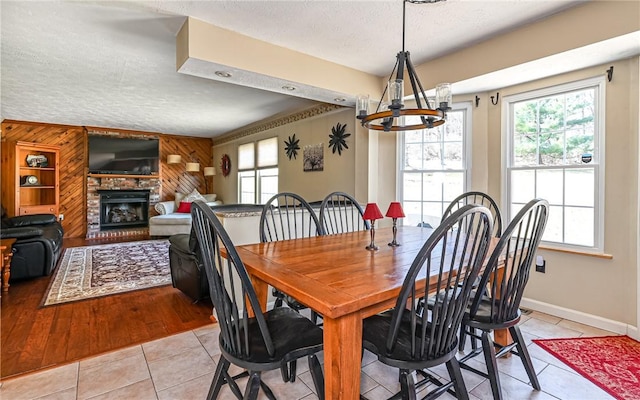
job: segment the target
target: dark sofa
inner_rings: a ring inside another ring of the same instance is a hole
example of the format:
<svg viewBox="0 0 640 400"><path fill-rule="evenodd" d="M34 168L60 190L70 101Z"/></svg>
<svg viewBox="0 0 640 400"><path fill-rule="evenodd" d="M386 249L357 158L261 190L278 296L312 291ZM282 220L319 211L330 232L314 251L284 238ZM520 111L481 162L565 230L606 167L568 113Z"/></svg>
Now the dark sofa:
<svg viewBox="0 0 640 400"><path fill-rule="evenodd" d="M3 206L2 209L0 238L15 238L16 242L12 245L13 251L10 273L11 280L48 276L53 272L62 251L63 238L64 232L62 226L57 220L55 215L49 214L39 214L11 217L7 217Z"/></svg>

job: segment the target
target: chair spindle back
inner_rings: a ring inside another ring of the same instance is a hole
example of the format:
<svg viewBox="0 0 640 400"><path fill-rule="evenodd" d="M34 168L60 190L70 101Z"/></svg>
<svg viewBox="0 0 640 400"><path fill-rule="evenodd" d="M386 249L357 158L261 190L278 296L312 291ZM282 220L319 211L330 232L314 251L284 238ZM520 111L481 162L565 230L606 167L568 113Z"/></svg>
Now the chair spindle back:
<svg viewBox="0 0 640 400"><path fill-rule="evenodd" d="M326 196L321 204L320 213L320 224L325 234L336 234L364 230L368 230L370 226L368 221L363 220L364 211L361 205L349 194L342 192L333 192Z"/></svg>
<svg viewBox="0 0 640 400"><path fill-rule="evenodd" d="M261 242L268 242L309 237L320 235L322 232L318 218L308 202L295 193L284 192L275 195L267 201L263 208L260 220L260 238Z"/></svg>
<svg viewBox="0 0 640 400"><path fill-rule="evenodd" d="M489 195L482 192L475 191L471 191L462 194L452 201L444 212L442 217L442 221L450 215L451 213L465 205L470 204L474 204L481 205L489 209L492 215L493 221L493 237L500 237L502 232L502 219L500 211L496 203Z"/></svg>
<svg viewBox="0 0 640 400"><path fill-rule="evenodd" d="M484 298L489 297L491 310L490 315L491 323L500 323L518 318L521 299L529 277L530 270L532 265L548 219L548 201L540 199L533 199L523 207L508 225L490 257L480 283L480 287L487 287ZM478 291L470 310L470 318L474 318L483 299L482 291Z"/></svg>

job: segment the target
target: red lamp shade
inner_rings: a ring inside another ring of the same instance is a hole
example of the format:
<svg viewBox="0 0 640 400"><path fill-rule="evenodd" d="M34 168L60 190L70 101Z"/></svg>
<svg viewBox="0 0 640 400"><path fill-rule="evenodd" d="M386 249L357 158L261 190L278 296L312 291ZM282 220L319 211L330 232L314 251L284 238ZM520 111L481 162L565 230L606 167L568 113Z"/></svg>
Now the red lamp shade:
<svg viewBox="0 0 640 400"><path fill-rule="evenodd" d="M401 204L398 202L391 202L387 211L386 214L387 217L396 218L404 218L405 216Z"/></svg>
<svg viewBox="0 0 640 400"><path fill-rule="evenodd" d="M382 213L381 212L376 203L367 203L364 213L363 218L365 220L373 220L382 219L383 217Z"/></svg>

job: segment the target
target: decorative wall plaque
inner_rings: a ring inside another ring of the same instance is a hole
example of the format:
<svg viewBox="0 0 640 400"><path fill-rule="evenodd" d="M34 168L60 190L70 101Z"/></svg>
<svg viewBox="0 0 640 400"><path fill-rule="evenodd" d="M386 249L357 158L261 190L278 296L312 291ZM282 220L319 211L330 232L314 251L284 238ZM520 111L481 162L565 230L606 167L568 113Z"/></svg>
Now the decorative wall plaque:
<svg viewBox="0 0 640 400"><path fill-rule="evenodd" d="M231 161L229 155L225 154L222 156L221 163L221 167L222 175L226 177L227 176L228 176L231 170Z"/></svg>
<svg viewBox="0 0 640 400"><path fill-rule="evenodd" d="M321 142L320 144L305 146L303 150L303 171L323 171L324 163L323 149L323 145Z"/></svg>

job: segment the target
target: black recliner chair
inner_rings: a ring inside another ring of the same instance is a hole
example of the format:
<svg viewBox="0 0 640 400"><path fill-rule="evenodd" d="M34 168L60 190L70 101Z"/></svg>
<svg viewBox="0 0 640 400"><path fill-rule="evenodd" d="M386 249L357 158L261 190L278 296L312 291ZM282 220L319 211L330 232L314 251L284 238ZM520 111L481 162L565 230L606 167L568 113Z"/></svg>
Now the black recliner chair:
<svg viewBox="0 0 640 400"><path fill-rule="evenodd" d="M202 264L199 259L199 255L198 242L194 231L192 230L190 234L176 234L169 237L170 245L169 249L170 269L173 287L178 289L196 302L209 297L209 290L207 278Z"/></svg>
<svg viewBox="0 0 640 400"><path fill-rule="evenodd" d="M49 276L55 268L62 251L64 230L54 214L39 214L11 217L7 217L5 208L1 207L2 213L0 231L0 238L15 238L16 242L12 245L13 256L11 260L11 280Z"/></svg>

